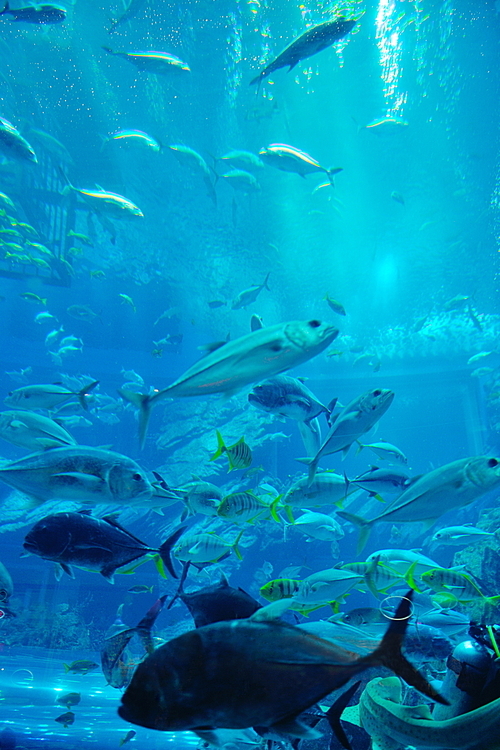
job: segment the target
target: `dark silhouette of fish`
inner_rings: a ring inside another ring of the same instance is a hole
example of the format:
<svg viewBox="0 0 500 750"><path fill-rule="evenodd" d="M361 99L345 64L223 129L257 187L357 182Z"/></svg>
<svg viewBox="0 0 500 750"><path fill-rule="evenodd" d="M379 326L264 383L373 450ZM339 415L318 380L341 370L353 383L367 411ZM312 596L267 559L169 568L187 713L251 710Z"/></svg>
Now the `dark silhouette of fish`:
<svg viewBox="0 0 500 750"><path fill-rule="evenodd" d="M346 20L341 16L332 21L327 21L310 28L293 41L251 81L250 85L258 84L276 70L289 65L289 72L302 60L312 56L325 49L348 34L356 24L356 20Z"/></svg>
<svg viewBox="0 0 500 750"><path fill-rule="evenodd" d="M216 622L248 618L262 606L241 588L234 588L230 586L226 578L222 575L220 583L204 587L195 592L185 593L181 585L178 595L189 610L193 618L196 629Z"/></svg>

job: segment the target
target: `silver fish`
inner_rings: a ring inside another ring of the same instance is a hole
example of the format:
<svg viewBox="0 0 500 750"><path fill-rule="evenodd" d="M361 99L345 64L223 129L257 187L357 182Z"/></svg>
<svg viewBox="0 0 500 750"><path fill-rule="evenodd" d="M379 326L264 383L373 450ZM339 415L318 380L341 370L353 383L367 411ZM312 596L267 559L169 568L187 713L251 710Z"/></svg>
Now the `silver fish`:
<svg viewBox="0 0 500 750"><path fill-rule="evenodd" d="M76 441L66 429L52 419L29 411L14 410L10 411L0 412L0 437L15 445L33 451L39 451L63 446L76 445Z"/></svg>
<svg viewBox="0 0 500 750"><path fill-rule="evenodd" d="M78 391L73 391L63 386L51 384L40 384L27 386L16 389L8 394L7 398L4 399L4 403L8 406L31 410L44 409L51 410L76 396L82 408L88 410L86 398L98 385L99 381L94 382L84 386Z"/></svg>
<svg viewBox="0 0 500 750"><path fill-rule="evenodd" d="M500 486L500 459L484 456L474 456L452 462L421 476L415 481L380 514L370 521L345 511L339 511L338 515L361 528L358 550L363 549L373 525L380 521L395 523L422 521L432 524L439 517L448 511L468 505L484 494Z"/></svg>
<svg viewBox="0 0 500 750"><path fill-rule="evenodd" d="M143 469L133 460L121 454L98 448L83 446L57 448L41 453L35 453L5 464L0 467L0 480L33 498L33 505L37 505L51 499L60 499L91 503L147 504L154 491Z"/></svg>
<svg viewBox="0 0 500 750"><path fill-rule="evenodd" d="M315 320L308 321L294 321L267 327L249 333L232 341L224 342L192 366L178 379L168 387L150 394L138 394L123 389L119 391L120 395L140 409L140 422L139 429L141 446L144 442L151 410L156 403L167 398L189 397L217 393L234 394L245 386L284 371L307 361L328 347L338 334L338 330L332 326Z"/></svg>

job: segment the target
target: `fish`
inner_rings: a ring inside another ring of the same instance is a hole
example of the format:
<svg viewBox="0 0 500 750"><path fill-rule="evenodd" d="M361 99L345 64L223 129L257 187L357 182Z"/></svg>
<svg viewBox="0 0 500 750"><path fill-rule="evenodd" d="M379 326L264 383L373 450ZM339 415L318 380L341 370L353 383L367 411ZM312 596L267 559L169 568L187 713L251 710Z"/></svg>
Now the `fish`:
<svg viewBox="0 0 500 750"><path fill-rule="evenodd" d="M467 546L483 540L489 538L495 537L495 534L475 527L471 525L466 525L462 526L453 526L442 528L435 532L431 540L431 545L438 546L438 545L453 546Z"/></svg>
<svg viewBox="0 0 500 750"><path fill-rule="evenodd" d="M481 322L477 316L474 312L470 303L469 302L467 309L468 314L469 318L476 329L482 332L483 330L483 326Z"/></svg>
<svg viewBox="0 0 500 750"><path fill-rule="evenodd" d="M254 174L250 172L240 169L233 169L219 176L219 179L224 179L233 189L248 195L248 194L258 192L262 189Z"/></svg>
<svg viewBox="0 0 500 750"><path fill-rule="evenodd" d="M130 306L133 310L135 312L136 312L136 308L135 304L130 296L122 293L118 294L122 301L122 304L126 304Z"/></svg>
<svg viewBox="0 0 500 750"><path fill-rule="evenodd" d="M344 531L336 519L323 513L309 511L304 513L296 519L290 528L295 529L303 533L312 539L316 539L324 541L332 541L341 539L344 535Z"/></svg>
<svg viewBox="0 0 500 750"><path fill-rule="evenodd" d="M119 746L120 747L121 747L135 737L137 733L136 732L135 730L129 730L121 739L120 737Z"/></svg>
<svg viewBox="0 0 500 750"><path fill-rule="evenodd" d="M0 151L8 158L23 162L28 162L32 164L37 164L38 162L36 154L33 148L23 136L19 132L14 125L4 118L0 117ZM8 9L8 2L6 6Z"/></svg>
<svg viewBox="0 0 500 750"><path fill-rule="evenodd" d="M190 68L188 64L171 53L150 50L146 51L116 52L105 46L101 48L110 54L121 58L130 62L141 71L157 74L166 75L170 75L173 73L181 73L190 72Z"/></svg>
<svg viewBox="0 0 500 750"><path fill-rule="evenodd" d="M336 568L330 568L313 574L302 580L297 591L293 597L293 602L305 607L313 607L326 604L330 602L339 600L353 587L358 584L363 580L363 576L353 572Z"/></svg>
<svg viewBox="0 0 500 750"><path fill-rule="evenodd" d="M345 309L341 303L334 299L330 298L328 292L323 299L326 301L331 310L339 315L343 316L347 315Z"/></svg>
<svg viewBox="0 0 500 750"><path fill-rule="evenodd" d="M456 635L464 635L468 633L470 622L470 617L462 613L452 609L435 608L437 609L429 610L419 615L416 623L418 628L420 624L431 626L439 630L444 634L450 637Z"/></svg>
<svg viewBox="0 0 500 750"><path fill-rule="evenodd" d="M136 585L126 590L130 593L138 594L147 593L152 593L154 588L154 585L149 586L145 585Z"/></svg>
<svg viewBox="0 0 500 750"><path fill-rule="evenodd" d="M258 172L265 166L262 160L254 153L243 150L232 150L215 160L230 163L233 168L244 170L250 172Z"/></svg>
<svg viewBox="0 0 500 750"><path fill-rule="evenodd" d="M100 381L94 381L84 386L78 391L73 391L60 385L52 384L44 384L30 385L19 388L9 393L4 402L7 406L21 408L24 410L32 410L43 409L52 410L76 397L81 407L88 412L87 398L98 385Z"/></svg>
<svg viewBox="0 0 500 750"><path fill-rule="evenodd" d="M459 294L445 302L442 308L447 312L461 309L470 303L472 296L468 295L463 295Z"/></svg>
<svg viewBox="0 0 500 750"><path fill-rule="evenodd" d="M379 608L367 607L358 607L360 608L355 608L342 614L342 622L355 627L373 623L381 623L386 622L386 619Z"/></svg>
<svg viewBox="0 0 500 750"><path fill-rule="evenodd" d="M113 33L116 29L124 23L129 21L137 15L139 11L143 8L146 3L146 0L128 0L128 1L123 11L119 17L115 20L113 22L108 30L109 34Z"/></svg>
<svg viewBox="0 0 500 750"><path fill-rule="evenodd" d="M251 523L259 519L265 512L271 512L270 506L258 497L252 492L247 490L231 493L223 498L217 510L217 515L221 518L234 523L246 522Z"/></svg>
<svg viewBox="0 0 500 750"><path fill-rule="evenodd" d="M340 16L334 19L316 25L308 29L295 39L255 77L251 80L250 85L259 84L276 70L288 66L290 72L299 62L312 56L327 48L337 41L345 37L353 28L356 24L356 20L348 20Z"/></svg>
<svg viewBox="0 0 500 750"><path fill-rule="evenodd" d="M468 574L457 570L442 568L435 568L426 571L420 575L420 579L425 586L427 586L437 593L451 593L455 598L457 602L461 602L480 601L486 604L492 604L497 605L500 600L500 595L490 596L486 596Z"/></svg>
<svg viewBox="0 0 500 750"><path fill-rule="evenodd" d="M177 159L180 164L189 168L192 173L201 175L209 195L215 204L217 204L217 197L215 191L214 183L212 177L213 173L208 166L204 158L195 150L187 146L180 144L173 144L168 147Z"/></svg>
<svg viewBox="0 0 500 750"><path fill-rule="evenodd" d="M51 134L41 129L28 125L27 132L30 141L34 141L36 145L41 147L42 151L48 153L58 162L66 166L72 165L74 162L72 157L66 146ZM61 6L57 6L37 5L37 9L53 7L54 11L51 17L56 18L59 10L66 14L66 9ZM50 15L52 11L48 10L47 13L43 12L37 14L38 19ZM34 21L38 23L58 23L61 21L55 20L50 21ZM13 12L26 9L21 9L17 9Z"/></svg>
<svg viewBox="0 0 500 750"><path fill-rule="evenodd" d="M19 294L19 296L27 301L44 306L46 306L47 302L47 298L43 298L36 294L29 292Z"/></svg>
<svg viewBox="0 0 500 750"><path fill-rule="evenodd" d="M375 678L368 683L361 696L359 707L359 715L361 726L367 731L376 747L382 749L399 750L408 746L454 750L498 750L499 745L498 730L498 717L500 710L500 698L481 707L455 717L439 721L434 719L427 704L407 706L402 704L402 685L398 677L393 677Z"/></svg>
<svg viewBox="0 0 500 750"><path fill-rule="evenodd" d="M101 652L101 668L107 683L115 688L120 689L128 685L135 667L135 663L127 647L134 635L138 636L146 653L151 654L154 650L154 643L151 632L158 616L162 610L167 596L163 595L149 608L145 615L135 627L129 628L123 624L119 617L107 634Z"/></svg>
<svg viewBox="0 0 500 750"><path fill-rule="evenodd" d="M403 600L380 645L374 651L363 657L324 641L296 627L276 620L276 606L283 607L283 602L270 604L246 619L216 623L185 633L161 646L138 665L131 682L123 695L118 712L121 718L133 724L162 731L202 730L206 728L245 728L254 726L268 728L302 738L311 736L309 729L296 718L300 713L368 667L382 665L387 666L433 700L443 703L444 699L406 659L400 649L406 629L412 594L408 600Z"/></svg>
<svg viewBox="0 0 500 750"><path fill-rule="evenodd" d="M92 322L100 316L96 313L89 307L85 305L79 305L75 304L68 307L66 311L72 317L78 320L84 320L88 322Z"/></svg>
<svg viewBox="0 0 500 750"><path fill-rule="evenodd" d="M219 505L223 498L223 493L218 487L211 483L202 480L198 478L193 478L193 481L181 487L182 499L186 506L185 514L181 518L181 522L185 517L198 513L209 516L216 516Z"/></svg>
<svg viewBox="0 0 500 750"><path fill-rule="evenodd" d="M334 175L341 171L343 168L326 168L321 166L319 162L307 153L287 144L274 143L264 147L259 151L259 155L263 162L282 171L294 173L304 177L308 174L316 172L324 172L327 176L332 186L334 186Z"/></svg>
<svg viewBox="0 0 500 750"><path fill-rule="evenodd" d="M364 444L358 440L357 442L359 447L356 454L360 453L363 448L368 448L374 452L380 459L392 462L396 461L407 465L408 459L401 450L392 444L382 441L376 443Z"/></svg>
<svg viewBox="0 0 500 750"><path fill-rule="evenodd" d="M0 603L2 606L7 604L14 591L13 582L10 574L4 564L0 562Z"/></svg>
<svg viewBox="0 0 500 750"><path fill-rule="evenodd" d="M113 141L120 143L142 144L157 154L161 149L161 144L151 136L144 132L139 130L130 129L128 130L121 130L111 134L105 139L107 143Z"/></svg>
<svg viewBox="0 0 500 750"><path fill-rule="evenodd" d="M338 334L338 330L332 326L316 320L296 321L266 327L242 336L232 341L227 341L201 359L185 372L171 385L152 394L139 394L123 389L118 391L122 397L140 409L139 434L141 446L144 443L152 407L160 401L169 398L188 397L214 393L224 393L231 396L245 386L264 379L307 361L328 347Z"/></svg>
<svg viewBox="0 0 500 750"><path fill-rule="evenodd" d="M72 238L81 242L89 247L94 247L94 243L92 239L86 235L81 233L75 232L74 230L70 230L67 234L67 237Z"/></svg>
<svg viewBox="0 0 500 750"><path fill-rule="evenodd" d="M228 305L226 304L228 303L224 300L212 300L207 303L209 308L212 309L216 309L220 307Z"/></svg>
<svg viewBox="0 0 500 750"><path fill-rule="evenodd" d="M250 404L263 411L308 424L317 417L324 413L328 415L332 405L326 406L321 403L300 379L285 375L278 375L273 378L268 379L255 386L247 397Z"/></svg>
<svg viewBox="0 0 500 750"><path fill-rule="evenodd" d="M144 215L140 208L127 198L119 194L108 191L98 186L94 189L88 188L77 188L69 183L63 188L62 195L68 195L70 191L76 192L94 211L106 213L116 218L125 218L134 217L143 218Z"/></svg>
<svg viewBox="0 0 500 750"><path fill-rule="evenodd" d="M242 589L231 587L226 577L222 574L219 583L207 586L192 592L185 592L182 587L178 594L179 597L188 609L193 619L196 629L216 622L236 620L248 618L262 607L255 599Z"/></svg>
<svg viewBox="0 0 500 750"><path fill-rule="evenodd" d="M0 192L0 199L4 204L13 209L15 208L15 205L11 198L6 194L2 192Z"/></svg>
<svg viewBox="0 0 500 750"><path fill-rule="evenodd" d="M238 559L241 560L242 556L238 546L240 540L245 530L242 530L233 542L228 542L218 535L211 533L199 533L184 537L173 547L172 553L175 558L183 562L200 563L217 562L233 550Z"/></svg>
<svg viewBox="0 0 500 750"><path fill-rule="evenodd" d="M423 521L431 526L438 517L451 510L468 505L484 494L500 486L500 459L484 456L474 456L452 462L416 478L405 491L390 504L381 514L370 520L365 519L345 511L338 511L338 515L354 524L361 529L358 545L358 551L363 549L369 536L372 526L380 521L395 523Z"/></svg>
<svg viewBox="0 0 500 750"><path fill-rule="evenodd" d="M52 419L30 411L14 410L10 411L0 412L0 437L13 444L31 451L36 451L77 444L77 442L65 428Z"/></svg>
<svg viewBox="0 0 500 750"><path fill-rule="evenodd" d="M388 409L392 403L395 394L392 390L376 388L364 393L345 406L339 414L330 417L330 429L319 450L313 458L299 459L300 461L309 465L309 483L313 481L319 462L323 456L342 451L345 457L351 445L374 426Z"/></svg>
<svg viewBox="0 0 500 750"><path fill-rule="evenodd" d="M155 326L162 320L166 319L170 319L173 317L179 316L180 312L179 307L171 307L166 310L157 318L153 324Z"/></svg>
<svg viewBox="0 0 500 750"><path fill-rule="evenodd" d="M80 674L86 674L94 669L98 668L98 664L90 660L77 660L68 665L69 664L63 663L65 673Z"/></svg>
<svg viewBox="0 0 500 750"><path fill-rule="evenodd" d="M489 351L482 351L472 356L467 360L467 365L473 364L479 361L480 361L494 353L495 352Z"/></svg>
<svg viewBox="0 0 500 750"><path fill-rule="evenodd" d="M365 490L374 496L386 493L401 493L411 482L409 475L401 469L396 467L383 469L373 465L369 470L359 475L354 479L350 480L346 478L346 486L353 484Z"/></svg>
<svg viewBox="0 0 500 750"><path fill-rule="evenodd" d="M218 447L214 454L210 457L210 461L214 461L224 453L226 453L228 460L228 472L237 469L246 469L252 464L252 453L250 448L246 443L244 437L240 438L236 443L231 446L226 446L220 432L216 430L217 441Z"/></svg>
<svg viewBox="0 0 500 750"><path fill-rule="evenodd" d="M30 366L19 371L5 371L5 374L9 376L10 378L16 382L25 383L29 382L27 376L32 374L32 367Z"/></svg>
<svg viewBox="0 0 500 750"><path fill-rule="evenodd" d="M233 310L245 308L250 304L256 301L261 291L265 288L270 291L268 284L268 280L270 273L269 271L262 283L263 284L253 286L240 292L232 302L231 307Z"/></svg>
<svg viewBox="0 0 500 750"><path fill-rule="evenodd" d="M61 724L66 728L74 723L75 719L75 715L73 711L68 711L56 718L55 721Z"/></svg>
<svg viewBox="0 0 500 750"><path fill-rule="evenodd" d="M369 555L366 561L368 563L375 561L382 563L402 575L407 575L411 567L412 574L419 575L428 570L435 568L440 566L436 562L419 551L415 550L397 549L382 549L374 552Z"/></svg>
<svg viewBox="0 0 500 750"><path fill-rule="evenodd" d="M391 198L396 202L404 206L405 205L405 201L404 197L400 192L396 191L392 191L390 195Z"/></svg>
<svg viewBox="0 0 500 750"><path fill-rule="evenodd" d="M259 592L261 596L270 602L272 602L287 598L289 599L293 598L298 591L301 583L301 580L286 578L281 578L269 581L261 587Z"/></svg>
<svg viewBox="0 0 500 750"><path fill-rule="evenodd" d="M305 475L295 482L283 495L282 500L284 506L315 509L319 506L337 504L346 497L346 493L345 478L341 475L331 471L317 472L312 483L309 483L309 477Z"/></svg>
<svg viewBox="0 0 500 750"><path fill-rule="evenodd" d="M167 569L172 570L169 550L178 537L179 531L168 537L159 549L149 547L118 523L116 515L108 515L101 518L95 518L86 511L51 514L37 522L27 534L23 546L26 552L58 564L67 575L74 577L71 566L97 571L111 584L116 570L150 553L158 553Z"/></svg>
<svg viewBox="0 0 500 750"><path fill-rule="evenodd" d="M13 22L22 22L36 24L54 24L63 22L66 18L67 10L62 6L50 3L38 4L10 9L8 0L5 3L4 9L0 11L0 15L7 14L11 14Z"/></svg>
<svg viewBox="0 0 500 750"><path fill-rule="evenodd" d="M364 128L371 131L393 133L401 129L405 129L409 125L408 121L402 118L390 115L377 118L370 121Z"/></svg>
<svg viewBox="0 0 500 750"><path fill-rule="evenodd" d="M56 699L56 703L63 705L68 707L68 709L75 705L79 704L81 700L81 694L77 692L71 692L57 698Z"/></svg>
<svg viewBox="0 0 500 750"><path fill-rule="evenodd" d="M51 499L61 499L87 503L103 503L110 502L135 505L143 503L147 505L153 494L154 490L142 468L133 460L121 454L104 449L79 445L51 449L42 453L34 453L13 461L5 463L0 467L0 479L7 484L25 493L33 499L35 506Z"/></svg>

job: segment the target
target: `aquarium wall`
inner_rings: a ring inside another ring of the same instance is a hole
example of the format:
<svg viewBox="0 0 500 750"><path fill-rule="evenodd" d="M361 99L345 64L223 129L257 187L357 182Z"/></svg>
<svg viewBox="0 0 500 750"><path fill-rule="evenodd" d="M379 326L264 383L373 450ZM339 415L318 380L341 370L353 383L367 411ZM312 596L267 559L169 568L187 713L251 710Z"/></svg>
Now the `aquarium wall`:
<svg viewBox="0 0 500 750"><path fill-rule="evenodd" d="M297 3L286 0L212 0L103 2L79 0L63 4L7 5L0 13L0 351L0 563L0 748L91 747L237 746L304 743L361 748L397 741L367 716L368 697L381 701L371 680L388 678L387 666L397 663L406 705L432 704L447 692L447 659L465 640L481 650L488 666L496 657L500 569L497 496L500 479L499 137L498 2L395 0ZM321 664L348 660L352 674L314 677L314 691L285 696L289 711L275 705L286 686L310 684L298 665L308 662L316 637L324 639ZM480 702L456 708L470 719L463 736L481 738L468 749L497 747L484 717L497 717L500 694L479 690ZM423 683L392 658L356 663L376 651L402 611L404 651ZM152 709L158 663L171 669L176 660L199 680L195 692L159 681L163 710ZM296 635L286 680L268 655L289 648L276 629L279 616ZM324 715L343 691L362 679L342 717L345 738ZM440 718L434 725L397 738L401 746L427 747ZM195 629L211 626L214 639L193 657ZM235 624L235 650L221 661L229 621ZM218 669L239 697L229 711ZM198 708L164 708L189 693ZM215 664L213 682L200 676L205 657ZM250 689L250 674L260 676L259 688Z"/></svg>

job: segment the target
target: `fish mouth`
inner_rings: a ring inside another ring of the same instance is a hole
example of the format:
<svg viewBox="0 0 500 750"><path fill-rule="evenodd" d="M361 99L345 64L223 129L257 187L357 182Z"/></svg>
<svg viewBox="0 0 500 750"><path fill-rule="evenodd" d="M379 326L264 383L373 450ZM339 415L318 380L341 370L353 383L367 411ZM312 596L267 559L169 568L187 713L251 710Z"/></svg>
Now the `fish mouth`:
<svg viewBox="0 0 500 750"><path fill-rule="evenodd" d="M327 343L331 343L338 335L339 333L339 329L337 329L333 326L326 326L324 330L324 334L323 336L325 340Z"/></svg>
<svg viewBox="0 0 500 750"><path fill-rule="evenodd" d="M30 541L27 538L23 544L23 548L28 552L36 554L39 550L39 548L35 541Z"/></svg>

